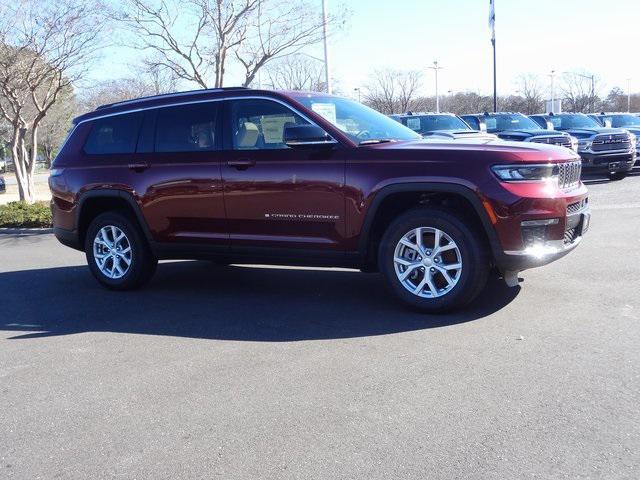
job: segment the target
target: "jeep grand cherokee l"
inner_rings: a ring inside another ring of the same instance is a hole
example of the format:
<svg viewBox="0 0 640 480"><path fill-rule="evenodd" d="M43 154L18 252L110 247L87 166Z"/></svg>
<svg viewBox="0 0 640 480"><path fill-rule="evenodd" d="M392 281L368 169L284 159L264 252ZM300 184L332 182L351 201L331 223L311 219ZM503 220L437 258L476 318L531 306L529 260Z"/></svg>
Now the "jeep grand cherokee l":
<svg viewBox="0 0 640 480"><path fill-rule="evenodd" d="M450 140L463 140L473 138L497 140L497 136L478 130L474 130L459 117L450 113L418 113L408 112L404 114L389 115L390 117L426 138Z"/></svg>
<svg viewBox="0 0 640 480"><path fill-rule="evenodd" d="M573 149L575 151L577 148L577 141L569 135L565 133L552 133L545 129L541 129L537 124L524 115L519 113L504 112L490 113L486 112L482 114L468 115L462 115L463 120L473 127L495 134L502 140L540 143L560 146Z"/></svg>
<svg viewBox="0 0 640 480"><path fill-rule="evenodd" d="M584 114L578 113L560 113L562 114L532 115L530 118L540 125L551 123L556 131L566 132L579 139L578 152L582 160L582 165L585 170L598 171L606 171L614 178L622 178L632 169L636 159L636 150L635 142L630 133L624 129L604 127L595 120Z"/></svg>
<svg viewBox="0 0 640 480"><path fill-rule="evenodd" d="M260 263L350 267L382 272L392 292L409 305L432 312L462 307L481 292L491 267L499 268L508 284L517 285L517 272L554 261L578 245L589 224L588 192L580 180L580 161L571 150L533 143L431 144L395 121L356 102L320 93L280 92L240 89L214 89L150 97L103 106L74 120L73 130L54 162L50 178L54 231L60 242L85 252L92 275L104 286L118 290L135 288L150 279L160 258L208 259L228 263Z"/></svg>

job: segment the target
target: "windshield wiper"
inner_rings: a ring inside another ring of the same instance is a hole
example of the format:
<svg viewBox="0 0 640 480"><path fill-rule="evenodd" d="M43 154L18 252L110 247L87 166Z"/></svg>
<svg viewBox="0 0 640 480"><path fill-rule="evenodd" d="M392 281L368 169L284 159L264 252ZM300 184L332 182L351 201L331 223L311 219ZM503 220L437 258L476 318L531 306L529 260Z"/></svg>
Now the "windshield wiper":
<svg viewBox="0 0 640 480"><path fill-rule="evenodd" d="M381 138L379 139L370 139L364 140L359 143L360 146L374 144L387 143L396 141L393 139L385 138Z"/></svg>

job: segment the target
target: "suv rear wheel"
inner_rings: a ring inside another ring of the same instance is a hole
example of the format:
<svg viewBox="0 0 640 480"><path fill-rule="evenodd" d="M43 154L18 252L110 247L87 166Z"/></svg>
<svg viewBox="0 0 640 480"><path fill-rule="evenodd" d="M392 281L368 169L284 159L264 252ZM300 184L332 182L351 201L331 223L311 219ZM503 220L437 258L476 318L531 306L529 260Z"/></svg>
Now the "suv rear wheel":
<svg viewBox="0 0 640 480"><path fill-rule="evenodd" d="M387 229L381 241L379 252L379 265L388 285L395 295L406 304L426 312L444 312L464 307L476 297L486 284L489 269L489 265L483 241L479 240L479 235L452 212L435 208L419 208L407 212L393 222Z"/></svg>
<svg viewBox="0 0 640 480"><path fill-rule="evenodd" d="M97 216L89 226L85 239L85 251L89 268L96 279L105 287L116 290L125 290L137 288L147 282L154 274L157 264L157 260L150 251L139 228L127 216L114 212L108 212Z"/></svg>

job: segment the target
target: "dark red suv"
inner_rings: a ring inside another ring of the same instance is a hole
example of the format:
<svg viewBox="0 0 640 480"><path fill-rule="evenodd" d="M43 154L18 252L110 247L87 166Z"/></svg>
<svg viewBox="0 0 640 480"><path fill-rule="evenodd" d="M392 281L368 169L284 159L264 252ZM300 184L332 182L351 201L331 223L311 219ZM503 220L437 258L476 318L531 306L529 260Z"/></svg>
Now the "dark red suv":
<svg viewBox="0 0 640 480"><path fill-rule="evenodd" d="M579 243L589 224L588 192L580 180L580 159L569 149L541 145L481 140L450 143L423 142L419 135L391 119L356 102L320 93L263 91L235 88L176 93L105 105L74 120L74 128L53 165L50 182L55 233L61 243L86 252L89 267L100 283L115 290L135 288L150 279L160 258L207 259L222 263L259 263L349 267L382 272L392 291L404 302L427 311L443 311L464 306L482 290L491 267L497 267L509 285L516 285L518 271L545 264L564 255Z"/></svg>

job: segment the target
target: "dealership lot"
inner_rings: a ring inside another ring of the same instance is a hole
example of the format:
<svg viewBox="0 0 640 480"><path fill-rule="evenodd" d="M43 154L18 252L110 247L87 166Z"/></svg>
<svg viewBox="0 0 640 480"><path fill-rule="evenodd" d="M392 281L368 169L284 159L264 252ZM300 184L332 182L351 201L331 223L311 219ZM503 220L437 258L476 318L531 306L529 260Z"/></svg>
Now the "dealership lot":
<svg viewBox="0 0 640 480"><path fill-rule="evenodd" d="M380 277L341 270L292 269L268 267L212 266L205 262L164 262L148 287L138 292L112 293L99 287L86 268L84 254L60 246L51 234L0 235L0 402L0 478L473 478L640 478L640 371L640 302L638 292L640 273L640 175L636 173L621 182L590 179L592 226L582 245L572 254L549 266L523 273L524 289L509 289L496 279L467 311L440 317L413 313L396 304L384 290Z"/></svg>

